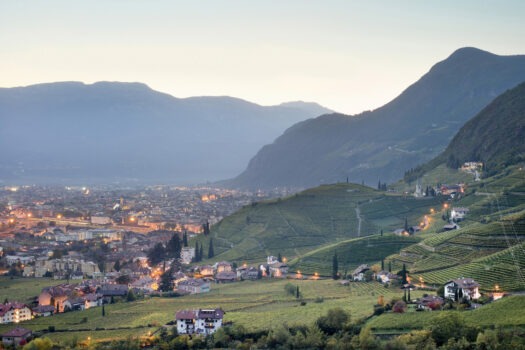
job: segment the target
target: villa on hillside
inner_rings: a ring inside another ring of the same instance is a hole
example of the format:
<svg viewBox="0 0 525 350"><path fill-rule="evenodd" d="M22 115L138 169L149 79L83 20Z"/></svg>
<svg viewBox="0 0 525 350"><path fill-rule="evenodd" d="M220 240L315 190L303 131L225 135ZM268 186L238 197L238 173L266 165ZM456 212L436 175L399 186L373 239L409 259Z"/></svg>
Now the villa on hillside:
<svg viewBox="0 0 525 350"><path fill-rule="evenodd" d="M455 207L451 210L450 217L451 219L455 221L459 221L464 219L467 214L468 214L469 210L468 208L460 207Z"/></svg>
<svg viewBox="0 0 525 350"><path fill-rule="evenodd" d="M444 285L444 297L452 300L457 301L462 298L465 298L469 300L478 300L481 296L479 290L480 285L476 281L471 278L462 278L449 281Z"/></svg>
<svg viewBox="0 0 525 350"><path fill-rule="evenodd" d="M224 314L223 310L219 308L214 309L184 310L176 312L177 330L179 334L211 334L218 330L222 326L222 322Z"/></svg>
<svg viewBox="0 0 525 350"><path fill-rule="evenodd" d="M362 264L355 269L352 274L352 277L354 281L363 281L364 279L364 275L366 271L370 270L370 269L369 265L365 264Z"/></svg>

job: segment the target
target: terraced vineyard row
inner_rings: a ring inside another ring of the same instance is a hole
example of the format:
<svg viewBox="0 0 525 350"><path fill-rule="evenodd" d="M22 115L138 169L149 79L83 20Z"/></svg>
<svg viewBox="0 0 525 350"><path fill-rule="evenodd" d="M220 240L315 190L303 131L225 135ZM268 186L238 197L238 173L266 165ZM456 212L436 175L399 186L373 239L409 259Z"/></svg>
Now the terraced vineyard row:
<svg viewBox="0 0 525 350"><path fill-rule="evenodd" d="M463 265L420 274L430 283L442 284L450 279L461 277L469 277L473 278L479 282L484 290L489 290L497 284L504 290L520 290L525 289L525 277L523 271L525 271L525 247L523 244L476 260L468 264Z"/></svg>
<svg viewBox="0 0 525 350"><path fill-rule="evenodd" d="M332 270L332 260L334 253L337 253L340 270L346 268L349 272L359 265L365 263L375 263L395 252L397 252L407 246L416 243L419 239L412 237L402 237L391 235L382 236L376 235L373 236L342 242L334 246L317 250L298 259L290 263L292 268L308 273L318 272L318 273L330 275Z"/></svg>

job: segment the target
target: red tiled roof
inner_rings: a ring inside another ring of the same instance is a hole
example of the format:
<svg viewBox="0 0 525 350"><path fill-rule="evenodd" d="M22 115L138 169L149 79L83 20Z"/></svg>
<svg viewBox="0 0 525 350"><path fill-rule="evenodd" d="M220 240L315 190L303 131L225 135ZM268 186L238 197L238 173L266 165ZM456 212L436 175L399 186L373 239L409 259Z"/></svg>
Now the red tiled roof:
<svg viewBox="0 0 525 350"><path fill-rule="evenodd" d="M17 327L1 335L3 337L20 337L28 335L32 333L32 331L21 327Z"/></svg>
<svg viewBox="0 0 525 350"><path fill-rule="evenodd" d="M176 319L178 320L189 319L193 319L197 318L197 315L195 311L191 310L183 310L176 312Z"/></svg>

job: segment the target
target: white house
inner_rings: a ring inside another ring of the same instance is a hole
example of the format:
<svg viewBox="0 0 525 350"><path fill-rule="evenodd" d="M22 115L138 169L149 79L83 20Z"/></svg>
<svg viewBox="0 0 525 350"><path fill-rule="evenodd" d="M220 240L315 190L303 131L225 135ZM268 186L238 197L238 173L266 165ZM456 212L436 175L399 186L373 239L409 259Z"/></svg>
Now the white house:
<svg viewBox="0 0 525 350"><path fill-rule="evenodd" d="M467 214L468 214L469 210L468 208L460 207L454 207L451 211L450 215L451 219L456 221L463 220Z"/></svg>
<svg viewBox="0 0 525 350"><path fill-rule="evenodd" d="M182 281L177 284L177 289L188 293L193 294L205 293L210 291L210 283L205 281L201 279L188 279L183 281Z"/></svg>
<svg viewBox="0 0 525 350"><path fill-rule="evenodd" d="M285 278L288 272L288 265L285 263L280 262L276 262L274 263L269 265L270 275L273 277L281 278Z"/></svg>
<svg viewBox="0 0 525 350"><path fill-rule="evenodd" d="M474 299L475 300L480 298L481 296L479 292L479 284L471 278L462 278L449 281L444 285L444 297L449 299L456 300L456 301L462 297L470 300Z"/></svg>
<svg viewBox="0 0 525 350"><path fill-rule="evenodd" d="M184 247L182 248L181 249L181 260L182 264L190 264L192 260L195 256L195 248L193 247Z"/></svg>
<svg viewBox="0 0 525 350"><path fill-rule="evenodd" d="M370 270L370 269L369 265L365 264L363 264L359 266L353 271L352 276L354 281L363 281L364 279L364 275L366 271Z"/></svg>
<svg viewBox="0 0 525 350"><path fill-rule="evenodd" d="M218 330L222 326L222 322L224 314L223 310L219 308L214 309L184 310L176 312L177 330L179 334L211 334Z"/></svg>
<svg viewBox="0 0 525 350"><path fill-rule="evenodd" d="M22 321L31 320L32 316L31 309L25 304L17 302L10 302L5 304L0 304L0 324L11 323L18 323Z"/></svg>

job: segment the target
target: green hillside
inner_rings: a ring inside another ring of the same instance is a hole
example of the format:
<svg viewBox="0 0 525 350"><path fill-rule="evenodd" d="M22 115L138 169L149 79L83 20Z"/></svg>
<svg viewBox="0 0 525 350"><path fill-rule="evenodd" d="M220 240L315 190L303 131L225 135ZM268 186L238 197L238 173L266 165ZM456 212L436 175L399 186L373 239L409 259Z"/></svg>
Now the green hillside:
<svg viewBox="0 0 525 350"><path fill-rule="evenodd" d="M411 225L419 223L423 215L427 213L429 206L434 206L440 203L437 199L416 199L411 196L382 192L360 185L343 183L323 186L302 192L287 198L257 203L247 206L213 226L211 234L216 254L214 260L222 259L240 262L257 262L265 260L266 256L282 254L290 259L302 256L310 251L339 242L345 242L351 239L377 234L382 230L386 233L404 226L405 216ZM208 242L206 237L198 237L206 248ZM372 259L376 262L381 257Z"/></svg>

